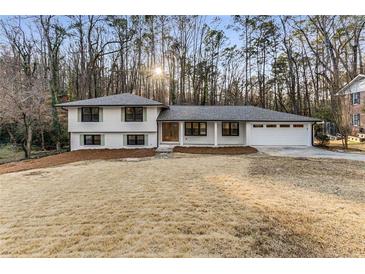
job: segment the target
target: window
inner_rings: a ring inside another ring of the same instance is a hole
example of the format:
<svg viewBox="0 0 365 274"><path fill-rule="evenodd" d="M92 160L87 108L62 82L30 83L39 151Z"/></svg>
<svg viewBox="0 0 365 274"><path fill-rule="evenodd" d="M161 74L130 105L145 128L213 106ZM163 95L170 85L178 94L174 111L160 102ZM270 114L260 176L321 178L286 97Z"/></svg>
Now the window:
<svg viewBox="0 0 365 274"><path fill-rule="evenodd" d="M185 136L207 136L207 123L205 122L185 122Z"/></svg>
<svg viewBox="0 0 365 274"><path fill-rule="evenodd" d="M237 122L222 122L222 136L239 136L239 123Z"/></svg>
<svg viewBox="0 0 365 274"><path fill-rule="evenodd" d="M282 124L281 123L280 128L288 128L291 126L288 124Z"/></svg>
<svg viewBox="0 0 365 274"><path fill-rule="evenodd" d="M356 104L360 104L360 92L356 92L358 93L352 93L351 96L351 100L353 105Z"/></svg>
<svg viewBox="0 0 365 274"><path fill-rule="evenodd" d="M266 128L275 128L278 126L275 124L268 124L267 123Z"/></svg>
<svg viewBox="0 0 365 274"><path fill-rule="evenodd" d="M144 135L127 135L127 145L144 145L145 143Z"/></svg>
<svg viewBox="0 0 365 274"><path fill-rule="evenodd" d="M84 122L99 122L99 108L97 107L84 107L81 109L82 113L82 117L81 121Z"/></svg>
<svg viewBox="0 0 365 274"><path fill-rule="evenodd" d="M293 124L293 127L296 128L302 128L305 126L302 124Z"/></svg>
<svg viewBox="0 0 365 274"><path fill-rule="evenodd" d="M360 115L358 112L357 114L353 114L352 118L352 122L353 126L360 126Z"/></svg>
<svg viewBox="0 0 365 274"><path fill-rule="evenodd" d="M254 124L253 127L256 128L263 128L263 124Z"/></svg>
<svg viewBox="0 0 365 274"><path fill-rule="evenodd" d="M125 110L125 121L128 122L142 122L143 120L143 107L126 107Z"/></svg>
<svg viewBox="0 0 365 274"><path fill-rule="evenodd" d="M101 145L101 135L84 135L84 145Z"/></svg>

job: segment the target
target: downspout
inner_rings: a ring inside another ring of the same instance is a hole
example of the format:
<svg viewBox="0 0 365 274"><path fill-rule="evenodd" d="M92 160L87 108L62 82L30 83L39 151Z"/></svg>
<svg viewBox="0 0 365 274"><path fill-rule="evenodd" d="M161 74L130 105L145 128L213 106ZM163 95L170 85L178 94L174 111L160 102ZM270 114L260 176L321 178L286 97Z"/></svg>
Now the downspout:
<svg viewBox="0 0 365 274"><path fill-rule="evenodd" d="M314 122L313 124L312 122L311 128L312 126L311 139L311 145L314 146L314 125L318 122Z"/></svg>
<svg viewBox="0 0 365 274"><path fill-rule="evenodd" d="M157 130L157 144L156 142L157 146L156 148L160 147L159 146L159 124L157 119L156 118Z"/></svg>

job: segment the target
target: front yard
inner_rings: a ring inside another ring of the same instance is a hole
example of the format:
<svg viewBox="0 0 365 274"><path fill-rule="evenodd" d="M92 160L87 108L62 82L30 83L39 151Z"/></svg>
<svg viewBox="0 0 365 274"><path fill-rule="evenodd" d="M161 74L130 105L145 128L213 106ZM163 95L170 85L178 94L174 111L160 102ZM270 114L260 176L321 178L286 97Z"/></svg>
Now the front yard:
<svg viewBox="0 0 365 274"><path fill-rule="evenodd" d="M365 152L365 142L360 142L348 141L348 149L353 151L364 152ZM343 150L343 148L342 141L340 140L332 140L334 141L330 141L329 145L328 145L330 149L338 149Z"/></svg>
<svg viewBox="0 0 365 274"><path fill-rule="evenodd" d="M136 160L97 160L73 163L61 166L0 175L0 256L5 257L365 257L365 166L363 162L339 160L269 157L261 154L232 156L200 155L190 155L174 153L171 158L143 158Z"/></svg>

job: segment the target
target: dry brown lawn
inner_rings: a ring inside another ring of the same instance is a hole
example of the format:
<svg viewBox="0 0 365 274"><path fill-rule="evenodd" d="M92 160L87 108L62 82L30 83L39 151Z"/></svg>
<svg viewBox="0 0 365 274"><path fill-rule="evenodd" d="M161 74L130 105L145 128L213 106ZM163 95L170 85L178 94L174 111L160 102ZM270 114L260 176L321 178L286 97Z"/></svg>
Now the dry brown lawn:
<svg viewBox="0 0 365 274"><path fill-rule="evenodd" d="M141 159L135 161L115 160L86 161L55 167L0 175L0 256L5 257L365 257L365 166L363 162L334 160L269 157L259 154L255 155L225 156L173 154L172 158L166 159L161 158Z"/></svg>

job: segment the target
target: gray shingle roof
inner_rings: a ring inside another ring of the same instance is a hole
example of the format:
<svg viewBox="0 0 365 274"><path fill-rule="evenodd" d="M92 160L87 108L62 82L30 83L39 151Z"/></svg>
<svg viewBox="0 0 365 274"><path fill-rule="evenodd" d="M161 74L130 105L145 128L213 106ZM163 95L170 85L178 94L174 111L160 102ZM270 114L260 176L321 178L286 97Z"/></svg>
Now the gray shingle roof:
<svg viewBox="0 0 365 274"><path fill-rule="evenodd" d="M162 111L156 120L163 121L176 121L180 120L191 121L230 121L276 121L281 122L287 121L310 122L321 121L321 120L314 118L287 113L274 111L252 106L192 106L172 105L167 109Z"/></svg>
<svg viewBox="0 0 365 274"><path fill-rule="evenodd" d="M140 106L138 105L145 106L165 106L160 102L156 101L139 96L128 93L124 93L120 94L96 98L69 102L56 105L59 107L67 107L88 106Z"/></svg>

